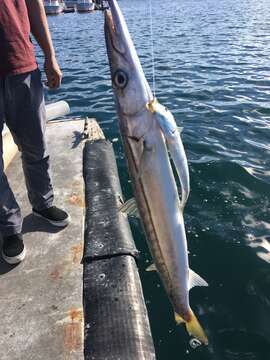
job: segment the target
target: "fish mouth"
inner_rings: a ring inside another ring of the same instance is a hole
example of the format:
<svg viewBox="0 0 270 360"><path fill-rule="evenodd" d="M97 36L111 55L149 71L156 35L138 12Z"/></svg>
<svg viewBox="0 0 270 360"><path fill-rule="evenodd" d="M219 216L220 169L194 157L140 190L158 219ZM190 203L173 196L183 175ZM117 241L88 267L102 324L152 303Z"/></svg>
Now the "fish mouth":
<svg viewBox="0 0 270 360"><path fill-rule="evenodd" d="M107 52L109 62L111 73L113 73L113 60L115 59L115 55L114 54L118 52L117 47L116 49L114 45L115 33L115 28L111 11L109 10L105 10L104 17L104 29Z"/></svg>
<svg viewBox="0 0 270 360"><path fill-rule="evenodd" d="M115 50L118 54L123 55L126 53L126 49L125 42L123 38L123 33L121 30L121 26L119 23L119 19L115 19L116 15L110 10L106 10L105 13L105 21L104 25L105 35L107 46L107 50L108 48L110 54L112 50ZM112 47L114 49L109 49Z"/></svg>
<svg viewBox="0 0 270 360"><path fill-rule="evenodd" d="M112 40L114 36L115 32L115 28L111 11L109 10L105 10L105 20L104 24L105 36L107 45L111 43L112 45L113 41Z"/></svg>
<svg viewBox="0 0 270 360"><path fill-rule="evenodd" d="M104 15L104 28L107 53L111 74L113 87L116 92L119 99L119 108L121 102L121 111L125 114L132 115L141 110L152 97L151 91L147 82L131 37L125 20L116 0L111 0L109 3L110 9L105 10Z"/></svg>
<svg viewBox="0 0 270 360"><path fill-rule="evenodd" d="M105 10L105 27L106 31L109 31L110 33L115 32L115 28L112 15L111 10Z"/></svg>
<svg viewBox="0 0 270 360"><path fill-rule="evenodd" d="M118 33L118 36L120 36L122 28L123 28L123 21L121 11L116 1L112 0L110 1L109 2L109 9L105 9L105 28L111 32L113 34Z"/></svg>

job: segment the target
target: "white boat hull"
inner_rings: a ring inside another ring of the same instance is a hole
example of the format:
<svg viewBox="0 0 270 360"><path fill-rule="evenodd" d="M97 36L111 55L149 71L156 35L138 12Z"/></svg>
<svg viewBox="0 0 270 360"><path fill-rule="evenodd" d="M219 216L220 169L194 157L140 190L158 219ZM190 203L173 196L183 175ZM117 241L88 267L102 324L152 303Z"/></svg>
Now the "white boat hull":
<svg viewBox="0 0 270 360"><path fill-rule="evenodd" d="M66 8L74 8L72 9L76 8L77 4L77 0L65 0L65 4Z"/></svg>
<svg viewBox="0 0 270 360"><path fill-rule="evenodd" d="M55 15L59 14L63 11L63 7L60 5L51 5L47 4L49 5L44 5L45 11L46 14L49 15Z"/></svg>
<svg viewBox="0 0 270 360"><path fill-rule="evenodd" d="M87 12L94 11L95 9L95 5L94 3L90 3L85 2L81 3L77 3L77 11L80 12Z"/></svg>

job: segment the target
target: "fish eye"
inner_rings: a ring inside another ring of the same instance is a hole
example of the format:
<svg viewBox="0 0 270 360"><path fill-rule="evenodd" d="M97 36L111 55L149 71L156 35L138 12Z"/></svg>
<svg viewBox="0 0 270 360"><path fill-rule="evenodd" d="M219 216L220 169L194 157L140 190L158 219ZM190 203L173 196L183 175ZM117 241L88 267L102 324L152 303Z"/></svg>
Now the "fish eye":
<svg viewBox="0 0 270 360"><path fill-rule="evenodd" d="M127 74L123 71L121 70L117 70L114 75L113 78L113 82L117 88L119 88L124 89L126 86L128 82L128 78Z"/></svg>

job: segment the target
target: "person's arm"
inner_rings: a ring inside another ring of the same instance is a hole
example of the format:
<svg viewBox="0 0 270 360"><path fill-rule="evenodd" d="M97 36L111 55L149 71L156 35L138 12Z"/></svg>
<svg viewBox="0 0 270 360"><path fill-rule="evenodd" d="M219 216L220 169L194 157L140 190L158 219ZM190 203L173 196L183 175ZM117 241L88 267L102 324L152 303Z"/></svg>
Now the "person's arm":
<svg viewBox="0 0 270 360"><path fill-rule="evenodd" d="M31 31L42 50L44 54L45 60L44 64L44 68L47 78L47 83L50 88L57 88L61 85L62 74L56 59L53 45L50 33L44 8L43 1L41 0L25 0L28 9L28 13L31 27Z"/></svg>

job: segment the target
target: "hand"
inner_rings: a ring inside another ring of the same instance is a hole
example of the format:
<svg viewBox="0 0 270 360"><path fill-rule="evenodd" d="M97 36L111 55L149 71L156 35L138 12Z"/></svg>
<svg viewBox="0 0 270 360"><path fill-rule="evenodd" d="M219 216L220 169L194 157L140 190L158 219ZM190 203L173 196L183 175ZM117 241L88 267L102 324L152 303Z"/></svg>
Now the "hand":
<svg viewBox="0 0 270 360"><path fill-rule="evenodd" d="M47 80L46 85L51 89L56 89L60 87L62 78L62 73L55 57L47 59L45 59L44 68L46 74Z"/></svg>

